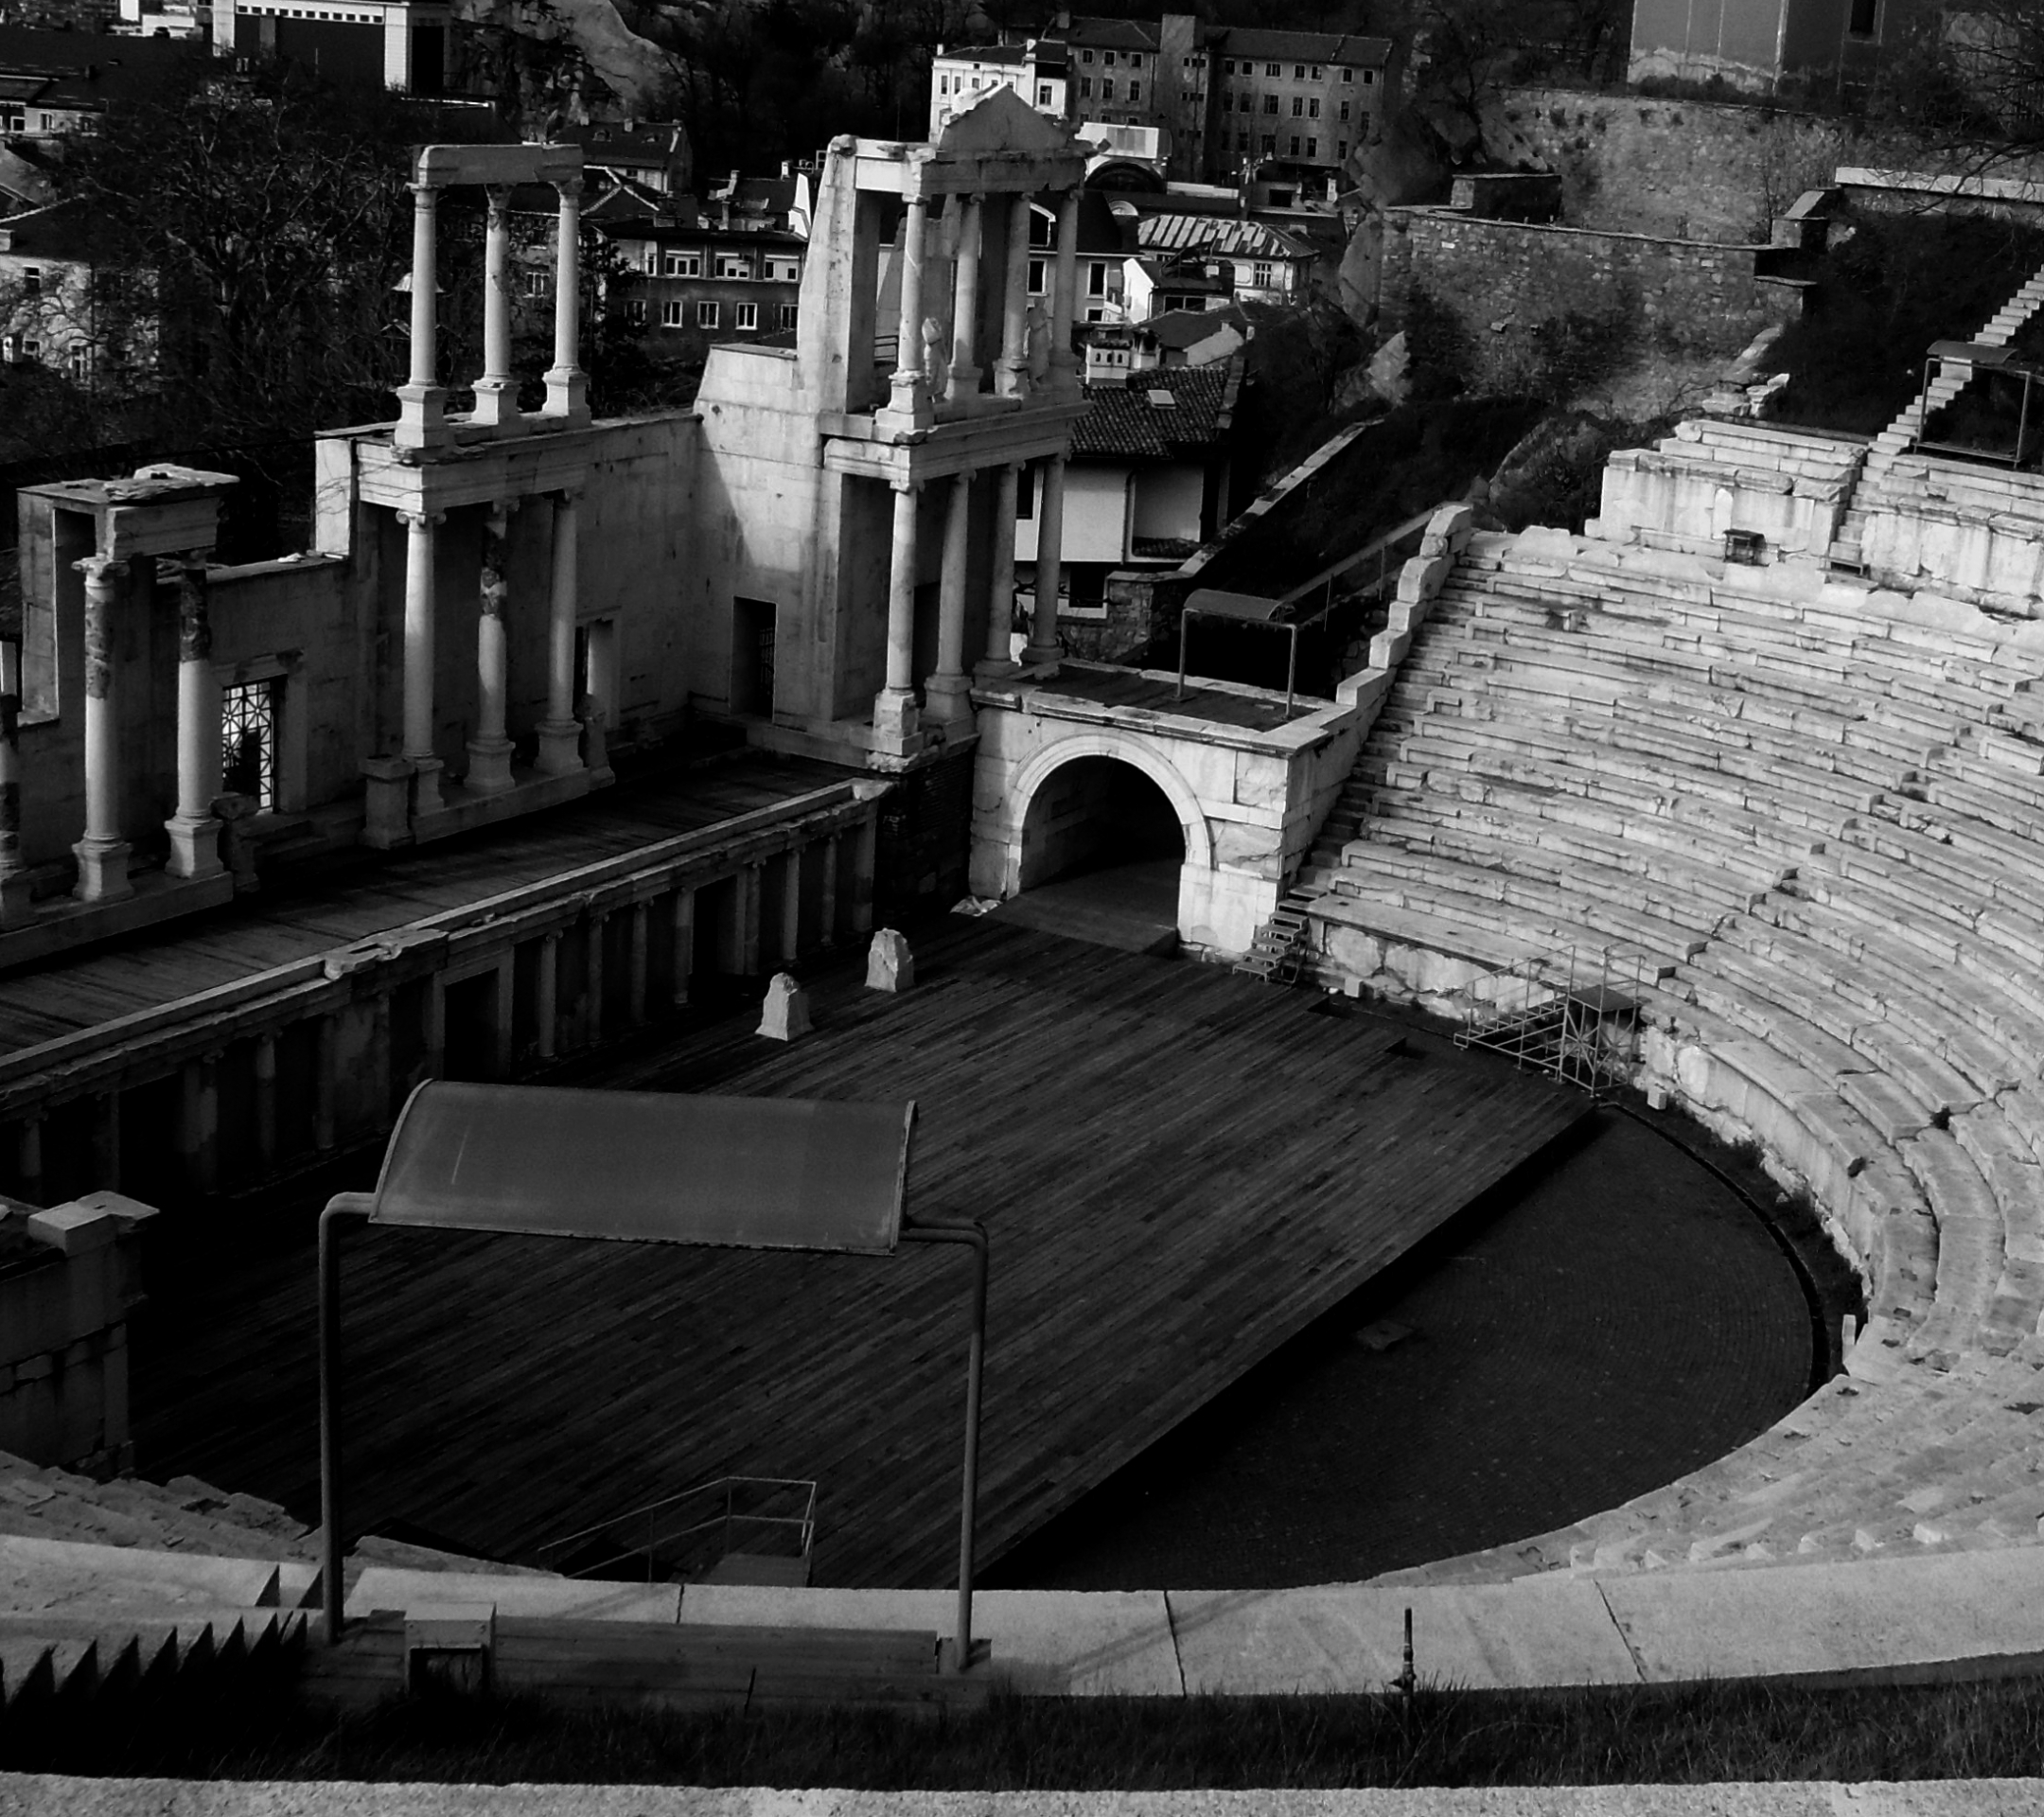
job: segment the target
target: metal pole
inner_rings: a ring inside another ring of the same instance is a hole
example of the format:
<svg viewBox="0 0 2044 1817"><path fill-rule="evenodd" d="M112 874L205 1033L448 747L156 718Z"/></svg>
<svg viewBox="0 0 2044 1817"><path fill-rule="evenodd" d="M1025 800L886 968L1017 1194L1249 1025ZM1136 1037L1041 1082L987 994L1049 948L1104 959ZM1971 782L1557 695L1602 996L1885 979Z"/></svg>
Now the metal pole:
<svg viewBox="0 0 2044 1817"><path fill-rule="evenodd" d="M971 1663L971 1618L978 1468L990 1246L982 1226L975 1223L927 1223L902 1226L902 1241L956 1243L970 1245L975 1251L975 1270L971 1292L971 1325L968 1354L967 1400L962 1480L957 1626L952 1671L963 1673Z"/></svg>
<svg viewBox="0 0 2044 1817"><path fill-rule="evenodd" d="M374 1195L348 1191L334 1196L321 1213L318 1242L319 1326L319 1385L323 1608L326 1645L337 1645L341 1638L344 1599L339 1383L341 1345L339 1221L344 1217L367 1218L374 1209Z"/></svg>
<svg viewBox="0 0 2044 1817"><path fill-rule="evenodd" d="M1189 620L1193 613L1189 607L1181 610L1180 659L1175 701L1182 701L1184 697L1187 671L1187 641Z"/></svg>
<svg viewBox="0 0 2044 1817"><path fill-rule="evenodd" d="M1295 687L1295 674L1299 626L1295 621L1290 626L1290 649L1288 661L1288 671L1286 714L1288 720L1293 709Z"/></svg>

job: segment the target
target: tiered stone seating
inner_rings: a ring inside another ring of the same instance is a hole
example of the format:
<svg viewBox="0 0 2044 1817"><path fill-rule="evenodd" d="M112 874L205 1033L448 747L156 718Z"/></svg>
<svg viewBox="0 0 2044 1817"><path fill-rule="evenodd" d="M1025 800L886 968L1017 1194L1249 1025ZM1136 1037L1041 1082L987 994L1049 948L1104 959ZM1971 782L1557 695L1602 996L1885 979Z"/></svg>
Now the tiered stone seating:
<svg viewBox="0 0 2044 1817"><path fill-rule="evenodd" d="M1730 1138L1757 1137L1777 1177L1809 1190L1867 1283L1869 1314L1842 1376L1765 1435L1667 1489L1538 1540L1413 1574L1437 1579L1851 1558L1889 1549L2036 1543L2044 1501L2032 1474L2044 1380L2044 627L1854 582L1540 532L1476 538L1439 590L1309 871L1326 977L1473 1015L1494 1005L1505 968L1557 970L1569 939L1607 941L1646 1008L1642 1071ZM1449 967L1411 961L1438 928Z"/></svg>

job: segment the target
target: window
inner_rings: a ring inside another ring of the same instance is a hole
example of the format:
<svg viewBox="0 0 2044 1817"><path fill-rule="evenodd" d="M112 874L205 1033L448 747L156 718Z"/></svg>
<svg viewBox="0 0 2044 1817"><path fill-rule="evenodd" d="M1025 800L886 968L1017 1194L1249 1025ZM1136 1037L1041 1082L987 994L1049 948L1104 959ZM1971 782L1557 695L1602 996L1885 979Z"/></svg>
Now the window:
<svg viewBox="0 0 2044 1817"><path fill-rule="evenodd" d="M1034 466L1025 466L1018 474L1016 497L1016 515L1018 520L1033 520L1034 514Z"/></svg>
<svg viewBox="0 0 2044 1817"><path fill-rule="evenodd" d="M533 268L523 271L523 292L530 296L545 296L549 290L549 273L541 269Z"/></svg>
<svg viewBox="0 0 2044 1817"><path fill-rule="evenodd" d="M1091 98L1093 91L1093 79L1086 77L1082 77L1079 83L1081 98Z"/></svg>
<svg viewBox="0 0 2044 1817"><path fill-rule="evenodd" d="M769 257L766 261L766 278L769 281L797 281L800 276L800 261L790 257Z"/></svg>
<svg viewBox="0 0 2044 1817"><path fill-rule="evenodd" d="M667 299L661 303L661 326L671 327L679 327L685 325L685 304L679 299Z"/></svg>
<svg viewBox="0 0 2044 1817"><path fill-rule="evenodd" d="M1030 295L1042 295L1046 288L1046 261L1038 258L1031 258L1028 263L1027 286Z"/></svg>
<svg viewBox="0 0 2044 1817"><path fill-rule="evenodd" d="M1301 155L1301 140L1299 136L1294 135L1290 138L1288 155L1295 159Z"/></svg>
<svg viewBox="0 0 2044 1817"><path fill-rule="evenodd" d="M1276 154L1277 145L1277 139L1275 134L1266 133L1261 135L1260 149L1263 155L1272 156Z"/></svg>
<svg viewBox="0 0 2044 1817"><path fill-rule="evenodd" d="M626 319L632 324L642 326L645 324L648 318L648 305L644 298L634 298L626 301Z"/></svg>
<svg viewBox="0 0 2044 1817"><path fill-rule="evenodd" d="M1303 116L1305 108L1304 97L1293 96L1292 100L1291 115L1295 118Z"/></svg>
<svg viewBox="0 0 2044 1817"><path fill-rule="evenodd" d="M1103 66L1110 67L1114 66L1116 60L1115 52L1110 49L1102 51L1101 60Z"/></svg>
<svg viewBox="0 0 2044 1817"><path fill-rule="evenodd" d="M665 255L664 265L665 275L672 277L698 277L701 273L701 255L697 253L685 253L670 252Z"/></svg>
<svg viewBox="0 0 2044 1817"><path fill-rule="evenodd" d="M1113 79L1103 78L1101 83L1101 98L1105 101L1112 101L1115 97L1115 83Z"/></svg>
<svg viewBox="0 0 2044 1817"><path fill-rule="evenodd" d="M1276 115L1278 112L1278 97L1275 95L1268 95L1263 97L1263 113L1267 115Z"/></svg>
<svg viewBox="0 0 2044 1817"><path fill-rule="evenodd" d="M1354 72L1352 68L1344 65L1339 72L1341 80L1346 83L1353 82L1354 78ZM1368 75L1366 71L1366 80Z"/></svg>
<svg viewBox="0 0 2044 1817"><path fill-rule="evenodd" d="M41 293L42 286L42 272L40 267L28 266L23 269L23 292L27 295L37 295Z"/></svg>
<svg viewBox="0 0 2044 1817"><path fill-rule="evenodd" d="M1095 60L1093 51L1088 48L1081 51L1081 61L1084 64L1091 65Z"/></svg>
<svg viewBox="0 0 2044 1817"><path fill-rule="evenodd" d="M797 326L799 315L799 304L784 303L777 307L777 326L780 330L784 331L792 330Z"/></svg>
<svg viewBox="0 0 2044 1817"><path fill-rule="evenodd" d="M1274 280L1274 269L1272 264L1267 262L1258 262L1252 266L1252 287L1260 290L1267 290L1272 287Z"/></svg>
<svg viewBox="0 0 2044 1817"><path fill-rule="evenodd" d="M1247 152L1250 146L1250 133L1245 131L1238 131L1235 136L1235 149L1240 152Z"/></svg>
<svg viewBox="0 0 2044 1817"><path fill-rule="evenodd" d="M716 260L715 271L718 278L735 280L749 280L751 275L750 260L748 256L740 255L720 255Z"/></svg>
<svg viewBox="0 0 2044 1817"><path fill-rule="evenodd" d="M1271 62L1266 65L1265 73L1268 78L1276 79L1281 77L1281 64Z"/></svg>
<svg viewBox="0 0 2044 1817"><path fill-rule="evenodd" d="M1318 156L1316 138L1309 136L1306 141L1305 156L1310 160L1316 160Z"/></svg>
<svg viewBox="0 0 2044 1817"><path fill-rule="evenodd" d="M1308 117L1317 119L1321 113L1321 100L1317 96L1309 98L1308 107Z"/></svg>
<svg viewBox="0 0 2044 1817"><path fill-rule="evenodd" d="M734 327L742 331L756 331L758 327L758 304L751 302L739 302L735 307Z"/></svg>
<svg viewBox="0 0 2044 1817"><path fill-rule="evenodd" d="M1376 79L1376 74L1374 70L1366 69L1363 73L1363 79L1366 85L1374 83Z"/></svg>
<svg viewBox="0 0 2044 1817"><path fill-rule="evenodd" d="M647 246L643 255L642 263L643 271L649 275L658 275L661 269L661 255L657 246Z"/></svg>
<svg viewBox="0 0 2044 1817"><path fill-rule="evenodd" d="M1141 85L1138 81L1131 80L1128 86L1128 100L1132 103L1139 102L1140 97Z"/></svg>
<svg viewBox="0 0 2044 1817"><path fill-rule="evenodd" d="M229 686L221 692L221 779L223 792L249 797L263 810L276 807L276 733L278 683L272 679Z"/></svg>
<svg viewBox="0 0 2044 1817"><path fill-rule="evenodd" d="M1337 160L1345 163L1348 153L1348 141L1340 139L1337 143Z"/></svg>
<svg viewBox="0 0 2044 1817"><path fill-rule="evenodd" d="M1087 294L1091 296L1103 296L1106 290L1106 262L1095 260L1089 264L1087 286Z"/></svg>
<svg viewBox="0 0 2044 1817"><path fill-rule="evenodd" d="M1234 60L1226 60L1224 66L1224 74L1232 77L1237 73L1237 66Z"/></svg>
<svg viewBox="0 0 2044 1817"><path fill-rule="evenodd" d="M1849 33L1857 37L1870 37L1875 35L1877 20L1877 0L1852 0L1848 27Z"/></svg>
<svg viewBox="0 0 2044 1817"><path fill-rule="evenodd" d="M720 305L714 301L699 301L696 306L696 326L701 328L717 328L720 324Z"/></svg>
<svg viewBox="0 0 2044 1817"><path fill-rule="evenodd" d="M1038 82L1036 93L1036 105L1040 108L1049 107L1052 103L1052 96L1051 85L1047 82Z"/></svg>
<svg viewBox="0 0 2044 1817"><path fill-rule="evenodd" d="M1305 64L1295 65L1295 80L1302 80L1306 79L1307 71Z"/></svg>
<svg viewBox="0 0 2044 1817"><path fill-rule="evenodd" d="M77 342L69 347L66 358L69 373L73 379L82 381L88 378L91 365L91 352L88 343Z"/></svg>
<svg viewBox="0 0 2044 1817"><path fill-rule="evenodd" d="M1315 81L1323 80L1323 66L1315 64L1312 66L1312 79Z"/></svg>
<svg viewBox="0 0 2044 1817"><path fill-rule="evenodd" d="M1133 52L1128 55L1127 61L1132 68L1138 69L1143 68L1143 58L1142 53Z"/></svg>
<svg viewBox="0 0 2044 1817"><path fill-rule="evenodd" d="M1351 101L1346 97L1340 102L1339 113L1339 118L1346 123L1351 116Z"/></svg>
<svg viewBox="0 0 2044 1817"><path fill-rule="evenodd" d="M938 91L941 96L949 96L949 76L940 74L938 80Z"/></svg>

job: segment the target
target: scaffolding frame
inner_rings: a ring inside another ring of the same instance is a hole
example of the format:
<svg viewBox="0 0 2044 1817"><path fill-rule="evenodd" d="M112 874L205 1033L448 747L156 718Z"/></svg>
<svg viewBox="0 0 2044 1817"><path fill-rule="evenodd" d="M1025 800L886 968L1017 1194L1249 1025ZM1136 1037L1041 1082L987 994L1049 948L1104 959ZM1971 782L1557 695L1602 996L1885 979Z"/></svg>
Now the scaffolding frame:
<svg viewBox="0 0 2044 1817"><path fill-rule="evenodd" d="M1588 1093L1595 1103L1630 1082L1638 1054L1642 994L1648 967L1644 954L1633 952L1631 979L1612 976L1611 948L1600 948L1594 975L1577 948L1570 946L1564 970L1548 961L1529 956L1490 979L1518 981L1518 1005L1486 1015L1474 1011L1454 1037L1456 1048L1495 1052L1512 1059L1518 1070L1531 1070Z"/></svg>

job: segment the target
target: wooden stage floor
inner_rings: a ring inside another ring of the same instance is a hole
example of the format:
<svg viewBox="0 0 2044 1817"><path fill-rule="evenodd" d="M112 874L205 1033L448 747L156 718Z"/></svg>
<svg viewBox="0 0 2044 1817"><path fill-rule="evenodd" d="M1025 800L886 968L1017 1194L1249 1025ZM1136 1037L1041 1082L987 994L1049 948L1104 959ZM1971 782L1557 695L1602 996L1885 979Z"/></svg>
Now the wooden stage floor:
<svg viewBox="0 0 2044 1817"><path fill-rule="evenodd" d="M979 1529L985 1563L1092 1488L1572 1123L1588 1100L1487 1061L1411 1054L1383 1021L1309 1013L1316 995L1276 989L1214 967L1122 952L1004 924L1000 914L948 922L918 942L919 989L901 997L867 992L850 961L816 976L817 1033L787 1048L753 1036L749 1017L696 1025L600 1075L606 1085L919 1103L910 1215L982 1219L993 1242ZM697 1251L373 1230L349 1239L346 1286L353 1526L396 1522L507 1559L599 1517L729 1473L817 1479L816 1579L829 1584L937 1585L954 1578L968 1262L950 1247L911 1248L884 1260ZM145 1474L193 1473L314 1508L313 1256L303 1209L265 1245L219 1246L164 1280L135 1339L137 1429Z"/></svg>
<svg viewBox="0 0 2044 1817"><path fill-rule="evenodd" d="M553 809L417 848L382 856L341 855L316 875L77 953L39 961L33 970L0 976L0 1054L7 1054L577 868L821 788L858 773L824 764L749 752L732 759L615 786Z"/></svg>

